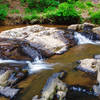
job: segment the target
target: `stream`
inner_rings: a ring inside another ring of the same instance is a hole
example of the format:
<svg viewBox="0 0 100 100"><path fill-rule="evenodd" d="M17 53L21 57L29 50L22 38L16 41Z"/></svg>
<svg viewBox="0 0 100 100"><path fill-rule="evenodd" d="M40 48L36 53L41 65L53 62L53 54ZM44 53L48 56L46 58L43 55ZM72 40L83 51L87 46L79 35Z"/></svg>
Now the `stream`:
<svg viewBox="0 0 100 100"><path fill-rule="evenodd" d="M65 53L61 55L55 55L45 60L41 58L40 60L38 56L37 56L34 61L26 60L5 60L1 58L0 61L0 65L6 64L19 64L17 63L23 64L25 65L25 69L27 69L30 75L25 79L18 83L17 86L19 88L21 88L21 90L17 97L16 96L15 100L32 100L32 97L36 95L40 95L40 93L45 84L47 80L53 73L61 71L67 71L67 75L63 80L65 83L74 86L79 86L92 89L93 85L97 84L96 83L96 75L91 75L93 74L83 72L75 69L77 66L78 65L77 62L79 60L87 58L94 58L92 57L96 54L100 54L100 41L94 41L90 40L78 33L77 35L75 32L75 39L77 39L78 43L78 45L71 48ZM83 93L76 93L71 92L67 94L69 95L68 96L67 100L100 100L98 97L92 95L88 95ZM23 25L21 26L12 26L6 27L4 26L0 28L0 32L1 31L18 27L23 27ZM61 27L65 28L68 26L54 26L50 25L47 27ZM48 25L43 25L46 26ZM0 100L2 100L1 98Z"/></svg>

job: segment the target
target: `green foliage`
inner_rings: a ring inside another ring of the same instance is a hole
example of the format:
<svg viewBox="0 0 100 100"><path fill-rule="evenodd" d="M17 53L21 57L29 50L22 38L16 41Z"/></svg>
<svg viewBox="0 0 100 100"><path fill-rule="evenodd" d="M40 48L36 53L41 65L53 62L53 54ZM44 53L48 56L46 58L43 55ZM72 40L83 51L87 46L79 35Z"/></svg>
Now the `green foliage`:
<svg viewBox="0 0 100 100"><path fill-rule="evenodd" d="M44 8L51 6L57 6L59 3L59 1L53 0L26 0L27 4L28 2L28 7L31 8L35 8L33 7L38 8L42 9L40 10L44 10Z"/></svg>
<svg viewBox="0 0 100 100"><path fill-rule="evenodd" d="M84 2L80 1L82 2L78 1L75 3L75 6L78 8L85 9L85 5Z"/></svg>
<svg viewBox="0 0 100 100"><path fill-rule="evenodd" d="M25 0L19 0L22 2L20 3L25 3L27 1Z"/></svg>
<svg viewBox="0 0 100 100"><path fill-rule="evenodd" d="M17 13L17 14L21 12L17 9L14 9L9 12L13 14L16 13Z"/></svg>
<svg viewBox="0 0 100 100"><path fill-rule="evenodd" d="M87 1L86 4L88 7L93 7L95 5L91 2Z"/></svg>
<svg viewBox="0 0 100 100"><path fill-rule="evenodd" d="M75 9L73 4L63 3L62 3L58 6L58 10L55 12L50 13L46 16L49 18L52 18L56 20L55 22L57 22L63 24L68 24L79 23L81 20L81 18L79 14Z"/></svg>
<svg viewBox="0 0 100 100"><path fill-rule="evenodd" d="M8 6L6 5L0 4L0 20L5 20L5 19L7 15L8 10Z"/></svg>
<svg viewBox="0 0 100 100"><path fill-rule="evenodd" d="M38 19L39 18L36 12L34 10L32 13L27 15L27 13L24 17L24 20L26 20L30 21L34 19Z"/></svg>
<svg viewBox="0 0 100 100"><path fill-rule="evenodd" d="M100 10L92 13L91 12L90 19L94 24L100 24Z"/></svg>
<svg viewBox="0 0 100 100"><path fill-rule="evenodd" d="M46 13L54 11L58 8L54 7L51 7L51 6L47 8L44 8L43 12Z"/></svg>
<svg viewBox="0 0 100 100"><path fill-rule="evenodd" d="M67 0L67 3L72 4L73 4L78 0Z"/></svg>
<svg viewBox="0 0 100 100"><path fill-rule="evenodd" d="M5 20L5 19L7 15L7 11L3 10L5 9L0 9L0 20Z"/></svg>

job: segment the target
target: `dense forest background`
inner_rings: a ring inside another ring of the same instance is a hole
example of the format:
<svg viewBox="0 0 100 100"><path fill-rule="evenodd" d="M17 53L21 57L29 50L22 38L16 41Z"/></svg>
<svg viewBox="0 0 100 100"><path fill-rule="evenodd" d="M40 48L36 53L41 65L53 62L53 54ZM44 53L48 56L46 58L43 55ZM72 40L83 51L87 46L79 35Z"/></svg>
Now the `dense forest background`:
<svg viewBox="0 0 100 100"><path fill-rule="evenodd" d="M45 24L43 23L50 24L73 24L85 22L85 21L90 22L97 24L100 24L100 5L99 0L0 0L0 21L4 21L5 20L9 17L13 18L16 17L20 17L23 22L26 23L32 23L32 24L36 23Z"/></svg>

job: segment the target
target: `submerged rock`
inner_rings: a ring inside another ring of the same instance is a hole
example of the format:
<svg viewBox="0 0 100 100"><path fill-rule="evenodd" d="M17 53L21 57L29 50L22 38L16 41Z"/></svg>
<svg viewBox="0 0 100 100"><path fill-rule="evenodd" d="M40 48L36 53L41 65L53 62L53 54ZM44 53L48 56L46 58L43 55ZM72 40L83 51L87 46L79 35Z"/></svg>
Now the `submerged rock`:
<svg viewBox="0 0 100 100"><path fill-rule="evenodd" d="M0 38L5 38L13 40L13 39L16 40L14 39L21 41L20 45L22 43L23 45L22 41L27 44L29 44L29 48L28 47L27 45L27 49L29 49L32 48L30 47L35 48L41 52L42 52L43 55L47 57L48 57L54 54L59 54L64 52L67 51L68 45L69 45L68 38L67 40L64 36L65 32L62 30L55 28L49 28L38 25L32 25L34 26L29 26L21 28L17 28L6 31L1 32L0 34ZM31 52L25 52L29 55L31 55ZM24 52L26 48L25 47L24 45Z"/></svg>
<svg viewBox="0 0 100 100"><path fill-rule="evenodd" d="M44 100L53 99L56 94L58 98L58 100L63 100L66 96L66 94L68 90L66 84L61 81L60 79L63 78L64 74L65 76L65 72L58 72L60 73L56 73L51 76L47 81L47 82L42 91L42 94L40 99L38 99L38 96L33 97L33 99L31 100Z"/></svg>

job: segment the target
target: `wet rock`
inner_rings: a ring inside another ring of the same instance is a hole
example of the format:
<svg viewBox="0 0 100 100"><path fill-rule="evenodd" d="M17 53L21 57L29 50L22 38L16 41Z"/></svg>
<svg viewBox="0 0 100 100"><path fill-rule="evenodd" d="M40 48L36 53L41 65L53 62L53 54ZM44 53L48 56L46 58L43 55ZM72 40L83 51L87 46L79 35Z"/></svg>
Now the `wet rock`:
<svg viewBox="0 0 100 100"><path fill-rule="evenodd" d="M9 59L7 58L11 59L15 59L19 60L20 58L20 60L24 59L27 60L25 59L30 60L28 59L32 60L31 59L28 55L27 57L27 53L26 55L22 50L22 49L20 45L17 41L17 40L4 39L0 39L0 57L5 59Z"/></svg>
<svg viewBox="0 0 100 100"><path fill-rule="evenodd" d="M97 70L96 66L97 62L97 60L95 59L82 59L84 60L80 60L80 65L76 68L78 69L86 72L90 72L95 73ZM99 61L100 61L100 60L99 59Z"/></svg>
<svg viewBox="0 0 100 100"><path fill-rule="evenodd" d="M10 97L10 99L14 98L15 96L19 91L19 89L16 89L8 87L4 87L0 86L0 94L6 97Z"/></svg>
<svg viewBox="0 0 100 100"><path fill-rule="evenodd" d="M43 55L48 57L54 54L59 53L59 54L66 51L68 49L64 50L66 49L62 49L63 47L68 48L68 43L69 45L68 39L65 38L64 35L65 32L62 30L54 28L49 28L38 25L32 25L34 26L29 26L21 28L12 29L7 31L4 31L0 33L0 38L4 38L15 39L22 41L24 41L24 43L26 43L30 45L30 49L32 46L32 48L36 48L37 50L41 51ZM28 47L28 45L26 49L24 45L24 50L29 48ZM29 55L31 55L31 52L28 52Z"/></svg>
<svg viewBox="0 0 100 100"><path fill-rule="evenodd" d="M4 73L0 75L0 85L2 86L6 86L9 78L12 73L12 72L13 71L9 70Z"/></svg>
<svg viewBox="0 0 100 100"><path fill-rule="evenodd" d="M79 25L80 24L74 24L76 25L72 25L68 26L68 29L77 30Z"/></svg>
<svg viewBox="0 0 100 100"><path fill-rule="evenodd" d="M56 95L57 95L59 100L61 100L65 98L67 92L67 88L66 84L62 82L60 79L62 78L64 77L62 76L66 73L62 72L58 72L60 73L56 73L51 76L47 81L47 82L42 91L42 94L40 99L38 99L38 96L33 97L33 99L31 100L44 100L53 99L55 94ZM60 78L59 80L59 76Z"/></svg>
<svg viewBox="0 0 100 100"><path fill-rule="evenodd" d="M66 92L60 91L58 91L57 94L58 99L61 100L67 100L65 99L66 95Z"/></svg>
<svg viewBox="0 0 100 100"><path fill-rule="evenodd" d="M10 86L13 86L19 82L24 79L28 76L28 71L27 70L25 71L19 71L17 72L12 74L8 80Z"/></svg>
<svg viewBox="0 0 100 100"><path fill-rule="evenodd" d="M98 85L94 85L93 87L94 91L98 97L99 95L100 97L100 60L97 60L97 79Z"/></svg>
<svg viewBox="0 0 100 100"><path fill-rule="evenodd" d="M97 34L100 35L100 27L95 27L97 28L93 28L92 31Z"/></svg>
<svg viewBox="0 0 100 100"><path fill-rule="evenodd" d="M96 59L100 59L100 55L95 55L94 58Z"/></svg>
<svg viewBox="0 0 100 100"><path fill-rule="evenodd" d="M91 30L94 26L95 28L95 25L90 23L84 23L82 24L77 24L68 26L68 29L70 29L78 31L85 29L87 28L85 27L91 27Z"/></svg>

